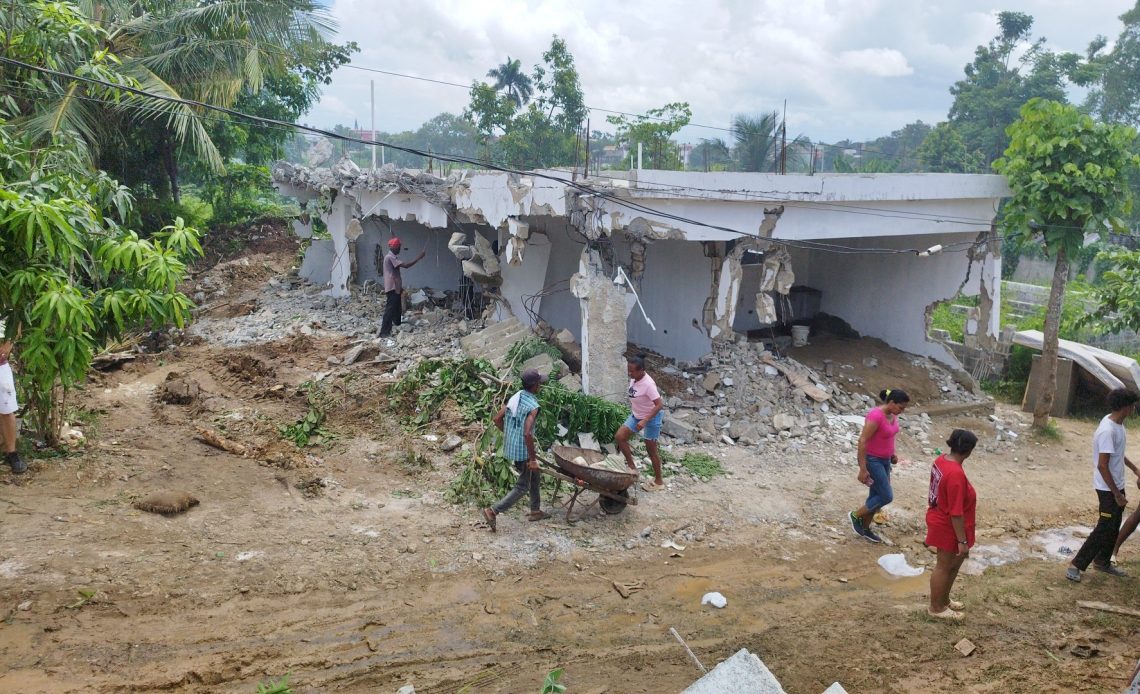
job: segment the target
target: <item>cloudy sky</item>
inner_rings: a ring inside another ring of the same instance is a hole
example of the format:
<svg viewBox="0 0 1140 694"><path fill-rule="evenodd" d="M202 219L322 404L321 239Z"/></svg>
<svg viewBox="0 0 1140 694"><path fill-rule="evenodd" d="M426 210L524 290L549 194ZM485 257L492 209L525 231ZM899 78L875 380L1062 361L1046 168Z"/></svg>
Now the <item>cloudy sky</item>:
<svg viewBox="0 0 1140 694"><path fill-rule="evenodd" d="M528 72L556 33L565 39L577 62L588 106L636 113L674 101L688 101L693 108L693 123L725 127L737 113L755 113L788 105L789 131L825 141L875 138L916 119L943 121L951 100L947 88L960 77L975 48L996 34L996 12L1007 9L1028 12L1036 18L1035 35L1047 37L1053 49L1081 52L1098 32L1114 39L1120 31L1119 15L1133 6L1133 0L1029 0L1000 5L982 0L636 0L420 0L413 2L334 0L330 8L340 25L339 41L354 40L362 47L353 64L468 85L509 56L521 59ZM378 130L409 130L442 111L460 113L468 101L465 89L342 68L306 121L317 126L369 121L369 79L376 81ZM686 141L729 134L690 126L681 135ZM594 113L593 121L604 121L604 114Z"/></svg>

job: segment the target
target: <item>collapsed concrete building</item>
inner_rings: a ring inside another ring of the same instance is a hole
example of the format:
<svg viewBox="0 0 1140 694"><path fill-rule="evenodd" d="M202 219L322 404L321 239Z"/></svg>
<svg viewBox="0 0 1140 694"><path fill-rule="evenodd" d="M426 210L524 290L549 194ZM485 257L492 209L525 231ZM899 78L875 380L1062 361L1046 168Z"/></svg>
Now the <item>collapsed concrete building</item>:
<svg viewBox="0 0 1140 694"><path fill-rule="evenodd" d="M561 170L512 173L466 170L443 178L414 170L362 170L347 159L328 169L278 163L272 171L277 190L300 201L307 213L294 227L301 237L313 237L318 218L327 229L307 249L300 273L313 282L327 284L329 295L340 298L380 282L385 241L397 235L411 255L426 247L426 259L405 273L404 286L471 293L488 305L487 320L514 318L530 326L542 321L557 330L567 329L582 343L582 379L585 392L611 397L624 395L626 376L622 356L628 341L677 360L699 360L717 341L754 339L826 316L838 318L862 335L879 338L898 349L958 367L956 356L941 342L927 338L932 307L961 294L980 296L977 312L966 325L967 340L981 347L998 339L1001 244L992 224L1001 198L1010 195L1004 178L992 175L924 174L838 174L788 175L637 170L587 177Z"/></svg>

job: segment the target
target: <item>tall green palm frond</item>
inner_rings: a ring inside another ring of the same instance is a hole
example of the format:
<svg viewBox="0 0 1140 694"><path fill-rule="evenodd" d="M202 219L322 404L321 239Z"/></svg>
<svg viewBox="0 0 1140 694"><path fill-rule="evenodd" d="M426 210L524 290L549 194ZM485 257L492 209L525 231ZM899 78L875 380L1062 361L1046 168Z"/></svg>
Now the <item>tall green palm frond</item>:
<svg viewBox="0 0 1140 694"><path fill-rule="evenodd" d="M224 161L206 130L201 119L192 107L186 104L134 95L129 95L124 101L124 106L136 108L143 118L163 120L181 144L190 146L198 156L214 171L224 171ZM142 91L175 99L183 99L176 90L158 76L137 64L124 66L134 78Z"/></svg>

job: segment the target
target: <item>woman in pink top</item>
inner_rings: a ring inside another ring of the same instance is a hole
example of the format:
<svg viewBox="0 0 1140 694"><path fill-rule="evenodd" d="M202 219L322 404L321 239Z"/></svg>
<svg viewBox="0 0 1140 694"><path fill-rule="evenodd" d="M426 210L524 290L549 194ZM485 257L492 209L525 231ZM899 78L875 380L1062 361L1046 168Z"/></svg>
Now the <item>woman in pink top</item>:
<svg viewBox="0 0 1140 694"><path fill-rule="evenodd" d="M888 389L880 392L879 397L882 404L873 408L867 413L858 444L858 456L859 472L856 479L870 488L867 500L859 509L849 514L849 521L855 533L873 543L881 543L883 539L871 529L875 513L894 499L890 478L891 468L897 461L895 454L895 437L899 429L898 417L906 408L910 400L909 395L900 389Z"/></svg>
<svg viewBox="0 0 1140 694"><path fill-rule="evenodd" d="M654 482L643 484L642 488L647 491L658 491L665 488L662 473L662 464L659 456L657 440L660 434L663 420L663 402L653 379L645 372L645 355L640 354L627 358L627 372L630 378L628 393L631 403L632 414L619 429L615 436L616 444L625 457L628 467L632 470L636 470L629 441L636 431L643 439L654 469Z"/></svg>

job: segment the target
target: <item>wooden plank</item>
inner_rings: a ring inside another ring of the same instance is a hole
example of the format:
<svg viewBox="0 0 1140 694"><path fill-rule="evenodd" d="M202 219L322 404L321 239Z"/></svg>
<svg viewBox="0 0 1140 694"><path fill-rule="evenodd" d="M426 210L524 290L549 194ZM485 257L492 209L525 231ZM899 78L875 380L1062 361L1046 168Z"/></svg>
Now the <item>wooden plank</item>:
<svg viewBox="0 0 1140 694"><path fill-rule="evenodd" d="M1093 601L1077 601L1078 607L1140 618L1140 610L1112 605L1103 602Z"/></svg>

